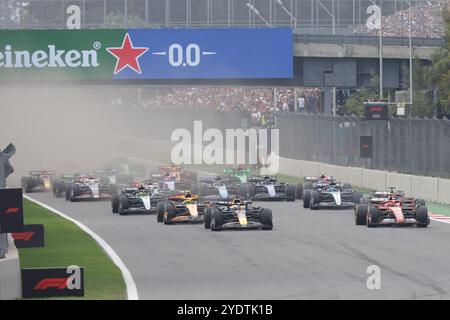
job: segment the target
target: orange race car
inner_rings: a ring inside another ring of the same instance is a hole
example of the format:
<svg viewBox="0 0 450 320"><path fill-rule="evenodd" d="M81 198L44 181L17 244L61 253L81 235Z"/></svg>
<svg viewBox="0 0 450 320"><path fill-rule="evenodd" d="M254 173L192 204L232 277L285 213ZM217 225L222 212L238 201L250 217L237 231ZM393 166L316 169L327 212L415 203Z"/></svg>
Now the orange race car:
<svg viewBox="0 0 450 320"><path fill-rule="evenodd" d="M168 198L167 201L159 202L157 206L157 221L166 224L171 224L183 222L190 223L203 223L206 204L202 203L198 195L193 195L189 190L186 193L173 195Z"/></svg>

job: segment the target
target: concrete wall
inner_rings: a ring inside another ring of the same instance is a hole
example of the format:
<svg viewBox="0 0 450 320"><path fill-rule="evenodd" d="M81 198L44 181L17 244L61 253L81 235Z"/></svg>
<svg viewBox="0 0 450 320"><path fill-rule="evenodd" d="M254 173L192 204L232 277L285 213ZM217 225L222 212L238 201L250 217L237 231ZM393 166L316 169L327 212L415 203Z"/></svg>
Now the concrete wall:
<svg viewBox="0 0 450 320"><path fill-rule="evenodd" d="M19 257L18 251L14 244L11 236L9 235L9 244L8 252L5 258L0 260L0 300L7 300L18 299L22 297L21 286L21 273Z"/></svg>
<svg viewBox="0 0 450 320"><path fill-rule="evenodd" d="M280 169L279 173L301 178L309 175L313 176L323 172L334 177L338 180L351 183L351 184L372 189L381 189L392 186L407 193L407 194L430 201L447 204L450 204L450 179L446 179L430 177L402 174L397 173L353 167L346 167L333 165L317 162L291 159L280 157Z"/></svg>

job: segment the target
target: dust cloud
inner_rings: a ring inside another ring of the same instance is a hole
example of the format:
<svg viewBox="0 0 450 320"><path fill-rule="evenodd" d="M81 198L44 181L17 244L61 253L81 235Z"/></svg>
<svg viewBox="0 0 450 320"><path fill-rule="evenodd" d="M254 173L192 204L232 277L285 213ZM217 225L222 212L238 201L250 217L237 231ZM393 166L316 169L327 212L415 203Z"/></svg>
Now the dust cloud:
<svg viewBox="0 0 450 320"><path fill-rule="evenodd" d="M127 108L137 108L137 88L91 87L31 86L23 87L9 85L0 87L0 149L5 148L11 141L16 147L16 153L10 161L16 171L8 179L9 185L17 185L21 176L26 175L28 171L46 169L61 173L77 171L85 172L102 168L114 156L134 156L136 144L134 136L137 126L142 126L142 118L138 124L135 116L127 116L132 113ZM152 123L152 132L159 132L157 124ZM158 121L163 126L166 121ZM120 100L120 107L116 104ZM159 137L163 140L168 137ZM151 153L145 156L151 157Z"/></svg>

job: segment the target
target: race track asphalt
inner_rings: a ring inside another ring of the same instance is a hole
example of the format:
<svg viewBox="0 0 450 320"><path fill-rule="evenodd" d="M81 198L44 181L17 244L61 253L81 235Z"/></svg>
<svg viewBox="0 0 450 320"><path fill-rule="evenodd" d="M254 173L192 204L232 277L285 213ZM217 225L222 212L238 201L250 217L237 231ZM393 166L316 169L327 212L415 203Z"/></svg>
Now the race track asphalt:
<svg viewBox="0 0 450 320"><path fill-rule="evenodd" d="M166 225L157 223L155 215L137 215L121 216L112 214L109 202L67 202L62 198L57 199L47 193L34 193L30 196L82 222L106 240L122 259L133 275L141 299L450 299L450 224L432 221L427 229L389 227L372 229L354 224L352 210L327 210L313 211L302 208L302 201L257 203L273 209L274 227L273 231L230 231L214 232L204 229L202 225ZM368 277L367 268L371 265L378 265L381 271L381 290L368 290L366 283Z"/></svg>

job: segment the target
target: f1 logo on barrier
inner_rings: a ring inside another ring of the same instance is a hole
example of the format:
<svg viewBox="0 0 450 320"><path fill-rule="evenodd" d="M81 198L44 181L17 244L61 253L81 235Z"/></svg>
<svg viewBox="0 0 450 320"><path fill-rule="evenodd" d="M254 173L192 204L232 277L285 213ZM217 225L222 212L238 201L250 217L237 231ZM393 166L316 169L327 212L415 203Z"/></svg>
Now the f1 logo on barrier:
<svg viewBox="0 0 450 320"><path fill-rule="evenodd" d="M68 278L45 278L40 281L34 288L34 290L45 290L49 288L65 289L67 288L67 284Z"/></svg>
<svg viewBox="0 0 450 320"><path fill-rule="evenodd" d="M16 247L19 248L44 247L44 225L40 224L33 224L29 225L23 225L23 232L12 233L12 234Z"/></svg>
<svg viewBox="0 0 450 320"><path fill-rule="evenodd" d="M21 232L19 233L13 233L13 238L15 241L19 240L28 241L33 237L34 233L35 232Z"/></svg>
<svg viewBox="0 0 450 320"><path fill-rule="evenodd" d="M18 189L0 189L0 233L6 233L23 232L23 200L22 189L16 188Z"/></svg>
<svg viewBox="0 0 450 320"><path fill-rule="evenodd" d="M42 268L22 269L22 294L24 298L45 297L79 296L84 296L84 268L74 265L72 265L66 268Z"/></svg>

